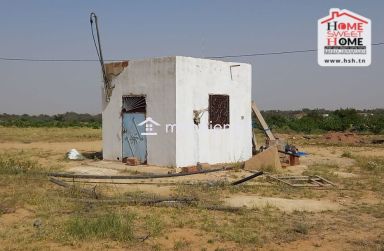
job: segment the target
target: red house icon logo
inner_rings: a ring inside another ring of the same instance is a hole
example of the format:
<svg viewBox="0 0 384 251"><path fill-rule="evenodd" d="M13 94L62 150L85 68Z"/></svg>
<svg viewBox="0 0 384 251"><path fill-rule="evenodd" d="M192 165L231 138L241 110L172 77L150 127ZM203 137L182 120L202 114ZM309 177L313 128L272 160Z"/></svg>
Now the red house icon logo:
<svg viewBox="0 0 384 251"><path fill-rule="evenodd" d="M320 66L369 66L371 62L371 20L348 10L330 9L329 15L318 20L318 62Z"/></svg>

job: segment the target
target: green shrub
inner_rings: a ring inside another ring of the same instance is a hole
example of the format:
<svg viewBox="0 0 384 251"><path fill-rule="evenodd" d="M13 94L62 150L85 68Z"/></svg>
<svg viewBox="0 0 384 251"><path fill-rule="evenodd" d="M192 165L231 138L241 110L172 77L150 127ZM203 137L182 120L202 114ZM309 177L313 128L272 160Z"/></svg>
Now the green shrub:
<svg viewBox="0 0 384 251"><path fill-rule="evenodd" d="M23 127L21 128L30 127L57 127L61 128L70 127L86 127L90 128L97 129L101 128L101 115L80 114L72 112L66 112L68 113L53 115L54 116L44 115L31 115L25 114L21 115L5 114L0 114L0 126L11 127Z"/></svg>
<svg viewBox="0 0 384 251"><path fill-rule="evenodd" d="M161 217L158 215L147 215L145 218L145 224L146 228L149 232L150 236L157 236L161 234L164 228L164 224L161 220Z"/></svg>
<svg viewBox="0 0 384 251"><path fill-rule="evenodd" d="M352 153L348 151L344 151L341 156L341 157L350 158L352 157Z"/></svg>
<svg viewBox="0 0 384 251"><path fill-rule="evenodd" d="M109 239L119 241L132 241L134 238L134 221L135 217L134 214L128 213L121 214L113 212L115 213L108 213L94 217L90 218L78 216L72 219L67 223L66 232L72 237L76 239L94 239L98 238Z"/></svg>
<svg viewBox="0 0 384 251"><path fill-rule="evenodd" d="M300 111L264 111L262 113L270 128L279 131L285 130L287 131L292 130L298 132L312 133L324 131L341 131L352 130L358 132L372 132L378 134L384 131L384 113L383 109L359 111L347 108L349 109L341 109L333 111L320 110L316 109L314 110L304 109ZM253 123L254 127L261 127L257 125L257 122L254 118Z"/></svg>
<svg viewBox="0 0 384 251"><path fill-rule="evenodd" d="M303 222L295 222L293 225L293 231L301 234L307 235L309 231L309 227L307 223Z"/></svg>
<svg viewBox="0 0 384 251"><path fill-rule="evenodd" d="M380 158L374 158L360 157L356 157L355 159L360 167L364 170L371 172L380 173L384 173L384 159Z"/></svg>

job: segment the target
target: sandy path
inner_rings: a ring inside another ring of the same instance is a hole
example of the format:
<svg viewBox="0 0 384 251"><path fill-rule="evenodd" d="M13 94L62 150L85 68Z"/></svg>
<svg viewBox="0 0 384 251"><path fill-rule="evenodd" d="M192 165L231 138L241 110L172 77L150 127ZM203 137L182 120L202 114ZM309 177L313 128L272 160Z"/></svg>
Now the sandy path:
<svg viewBox="0 0 384 251"><path fill-rule="evenodd" d="M277 207L279 209L286 212L301 211L318 212L330 210L337 210L341 208L339 204L326 200L299 199L289 199L269 197L265 197L246 195L234 195L224 200L225 204L232 207L243 207L252 208L257 207L261 208L269 206Z"/></svg>

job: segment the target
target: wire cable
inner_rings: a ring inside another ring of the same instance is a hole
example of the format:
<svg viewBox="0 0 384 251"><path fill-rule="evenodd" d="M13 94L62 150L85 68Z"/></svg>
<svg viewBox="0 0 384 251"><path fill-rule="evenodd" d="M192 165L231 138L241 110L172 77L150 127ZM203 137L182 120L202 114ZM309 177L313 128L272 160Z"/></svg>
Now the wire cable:
<svg viewBox="0 0 384 251"><path fill-rule="evenodd" d="M95 13L92 12L90 15L90 19L91 31L92 36L95 48L96 48L96 50L99 61L101 61L99 51L95 38L94 33L93 24L93 22L94 24L93 19L96 19L97 18L95 14ZM103 62L99 62L101 63Z"/></svg>
<svg viewBox="0 0 384 251"><path fill-rule="evenodd" d="M203 58L212 59L235 58L244 57L270 56L275 55L294 54L303 53L315 52L319 49L307 49L305 50L292 50L265 52L231 55L215 56L211 56L205 57ZM1 57L0 58L1 61L14 61L37 62L100 62L100 59L55 59L23 58ZM107 59L102 61L106 62L121 61L125 61L128 59ZM379 42L375 43L372 43L372 46L379 46L384 45L384 42Z"/></svg>
<svg viewBox="0 0 384 251"><path fill-rule="evenodd" d="M215 59L228 58L247 57L263 56L272 55L291 54L297 53L301 53L314 52L318 50L316 49L309 49L307 50L299 50L287 51L273 52L269 52L255 53L249 54L231 55L219 56L215 56L205 57L208 58Z"/></svg>
<svg viewBox="0 0 384 251"><path fill-rule="evenodd" d="M112 94L113 87L112 87L106 71L106 67L104 63L102 51L101 43L98 25L98 20L96 15L93 11L90 15L90 23L92 36L94 44L100 64L103 77L104 87L105 101L109 103L110 97ZM96 33L97 39L97 44L95 38L93 24L95 24Z"/></svg>
<svg viewBox="0 0 384 251"><path fill-rule="evenodd" d="M294 50L288 51L270 52L255 53L249 54L231 55L221 56L217 56L205 57L208 58L214 59L227 58L246 57L262 56L273 55L291 54L300 53L315 52L319 50L317 49L308 49L306 50ZM373 46L384 45L384 42L380 42L376 43L372 43L371 45Z"/></svg>

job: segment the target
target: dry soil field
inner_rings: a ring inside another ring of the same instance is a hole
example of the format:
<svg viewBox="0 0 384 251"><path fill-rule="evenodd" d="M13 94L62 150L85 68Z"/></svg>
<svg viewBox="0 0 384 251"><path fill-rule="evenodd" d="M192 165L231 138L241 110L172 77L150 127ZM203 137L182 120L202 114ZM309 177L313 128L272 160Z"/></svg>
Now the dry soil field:
<svg viewBox="0 0 384 251"><path fill-rule="evenodd" d="M55 171L68 171L81 173L133 175L152 172L167 173L170 169L155 167L129 167L123 164L97 160L95 153L101 150L100 130L92 129L0 128L0 250L7 250L305 250L384 250L384 146L365 143L347 144L324 141L322 137L312 137L305 139L300 135L284 135L288 140L310 155L301 159L302 165L281 170L268 170L274 172L309 175L320 175L337 184L337 189L292 188L286 185L268 182L265 177L261 176L239 186L228 186L230 182L250 174L237 168L229 171L169 179L143 180L125 182L131 184L85 183L67 179L70 189L61 187L50 182L45 173ZM149 204L144 202L165 197L195 199L188 203L163 203ZM89 158L79 161L70 161L65 158L65 153L74 147ZM83 193L82 189L93 190L99 198ZM373 136L362 136L366 139Z"/></svg>

